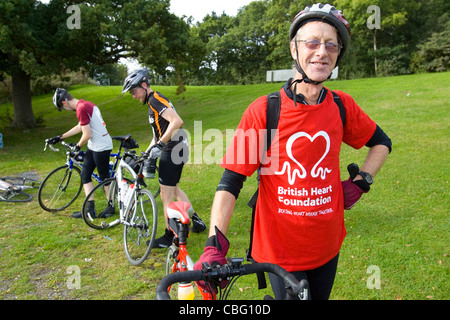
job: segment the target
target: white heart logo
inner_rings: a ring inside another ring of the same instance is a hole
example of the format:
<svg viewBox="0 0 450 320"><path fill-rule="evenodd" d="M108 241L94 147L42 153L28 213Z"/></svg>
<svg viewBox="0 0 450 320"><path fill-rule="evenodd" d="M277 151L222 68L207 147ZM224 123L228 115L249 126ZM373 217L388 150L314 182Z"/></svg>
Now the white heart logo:
<svg viewBox="0 0 450 320"><path fill-rule="evenodd" d="M301 179L307 178L307 171L299 161L293 156L292 149L294 142L298 139L302 137L306 137L312 142L319 137L323 137L326 142L326 149L319 161L314 165L311 171L311 177L316 178L320 175L321 180L325 180L327 174L332 172L332 170L325 168L319 166L329 152L330 148L330 139L328 134L324 131L321 131L312 137L307 133L303 132L299 132L291 136L288 141L286 145L286 150L287 154L292 161L297 164L300 169L291 170L290 162L286 161L283 165L283 169L279 172L275 172L276 175L282 175L288 172L288 180L290 185L294 185L297 176Z"/></svg>

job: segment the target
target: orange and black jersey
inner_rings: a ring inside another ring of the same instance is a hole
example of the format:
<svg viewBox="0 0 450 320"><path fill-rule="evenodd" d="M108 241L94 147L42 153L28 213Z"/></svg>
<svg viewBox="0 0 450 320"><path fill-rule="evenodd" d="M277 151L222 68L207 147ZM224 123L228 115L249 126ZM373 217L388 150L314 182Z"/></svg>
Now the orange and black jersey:
<svg viewBox="0 0 450 320"><path fill-rule="evenodd" d="M165 133L169 125L169 121L168 121L161 116L168 108L175 109L170 100L160 93L156 91L153 92L151 92L148 98L148 105L149 121L152 127L154 135L155 141L160 140ZM181 140L175 139L179 141L173 141L174 139L170 140L177 143ZM178 131L183 131L182 129Z"/></svg>

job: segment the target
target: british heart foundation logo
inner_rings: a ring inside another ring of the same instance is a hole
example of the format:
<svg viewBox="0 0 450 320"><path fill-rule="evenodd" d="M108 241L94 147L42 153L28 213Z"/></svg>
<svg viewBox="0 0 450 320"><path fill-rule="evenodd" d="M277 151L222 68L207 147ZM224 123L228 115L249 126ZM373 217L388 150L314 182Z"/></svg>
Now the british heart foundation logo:
<svg viewBox="0 0 450 320"><path fill-rule="evenodd" d="M330 138L328 134L324 131L320 131L312 137L307 133L303 132L299 132L291 136L288 141L286 145L286 151L288 156L297 167L292 169L290 161L285 161L282 168L280 172L275 172L276 175L281 175L288 174L288 180L290 185L294 185L297 178L304 179L309 175L306 169L301 163L293 154L293 146L295 142L299 139L304 138L308 139L311 144L317 139L324 139L326 143L324 152L319 160L314 165L310 172L311 177L315 178L319 177L323 180L325 180L327 175L333 171L320 165L330 151Z"/></svg>

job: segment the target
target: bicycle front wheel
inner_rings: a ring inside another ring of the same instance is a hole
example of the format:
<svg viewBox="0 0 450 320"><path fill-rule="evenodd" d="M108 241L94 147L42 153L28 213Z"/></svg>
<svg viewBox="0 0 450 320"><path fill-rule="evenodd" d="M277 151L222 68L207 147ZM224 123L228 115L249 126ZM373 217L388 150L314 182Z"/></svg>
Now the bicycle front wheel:
<svg viewBox="0 0 450 320"><path fill-rule="evenodd" d="M119 223L113 223L119 219L119 207L118 196L117 183L115 178L109 178L100 183L96 186L93 189L87 196L84 201L82 208L82 217L86 224L92 228L99 230L108 228L118 224ZM92 205L88 205L89 201L93 201Z"/></svg>
<svg viewBox="0 0 450 320"><path fill-rule="evenodd" d="M124 247L127 258L132 265L139 265L143 263L150 253L155 237L157 225L157 209L155 200L151 192L147 190L136 190L136 200L131 209L124 225Z"/></svg>
<svg viewBox="0 0 450 320"><path fill-rule="evenodd" d="M72 204L77 198L82 190L81 171L78 167L74 167L70 168L67 164L52 171L43 181L39 189L38 195L39 205L45 210L51 212L62 211Z"/></svg>
<svg viewBox="0 0 450 320"><path fill-rule="evenodd" d="M179 262L176 261L177 257L178 259L178 254L179 250L176 246L172 245L168 248L168 250L166 258L165 274L166 276L172 273L179 272ZM172 301L173 300L177 300L178 298L178 283L171 285L168 289L168 293Z"/></svg>

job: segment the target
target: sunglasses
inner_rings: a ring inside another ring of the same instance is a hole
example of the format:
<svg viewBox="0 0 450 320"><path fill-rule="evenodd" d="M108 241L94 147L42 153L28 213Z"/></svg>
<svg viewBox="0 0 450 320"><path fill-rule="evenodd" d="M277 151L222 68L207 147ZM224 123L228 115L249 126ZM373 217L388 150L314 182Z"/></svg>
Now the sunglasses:
<svg viewBox="0 0 450 320"><path fill-rule="evenodd" d="M303 42L308 49L313 50L318 50L322 44L325 45L327 52L332 53L338 53L341 48L343 48L340 44L332 42L321 43L319 40L298 40L299 42Z"/></svg>
<svg viewBox="0 0 450 320"><path fill-rule="evenodd" d="M134 96L134 95L139 87L136 87L134 88L129 91L132 96Z"/></svg>

